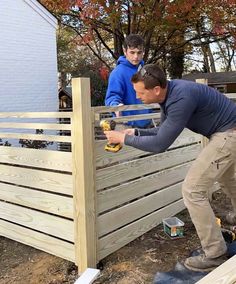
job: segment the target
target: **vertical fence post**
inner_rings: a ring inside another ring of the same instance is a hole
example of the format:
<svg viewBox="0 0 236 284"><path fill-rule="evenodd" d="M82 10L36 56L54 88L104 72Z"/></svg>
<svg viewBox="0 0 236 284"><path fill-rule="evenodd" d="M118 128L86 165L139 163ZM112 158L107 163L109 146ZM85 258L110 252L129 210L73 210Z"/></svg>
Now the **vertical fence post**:
<svg viewBox="0 0 236 284"><path fill-rule="evenodd" d="M73 188L74 210L74 225L75 247L75 257L80 273L84 272L88 267L92 268L96 267L96 206L95 179L94 143L94 131L91 105L90 82L89 78L74 78L72 82L73 115L72 116L72 159L73 167L72 171L73 177Z"/></svg>

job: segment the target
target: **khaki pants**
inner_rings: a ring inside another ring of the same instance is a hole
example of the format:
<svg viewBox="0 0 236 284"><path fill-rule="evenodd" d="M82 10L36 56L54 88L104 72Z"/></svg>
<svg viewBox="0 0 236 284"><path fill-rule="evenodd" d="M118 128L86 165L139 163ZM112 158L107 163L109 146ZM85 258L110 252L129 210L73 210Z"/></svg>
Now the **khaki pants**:
<svg viewBox="0 0 236 284"><path fill-rule="evenodd" d="M222 236L220 227L216 223L216 219L208 199L208 192L212 187L215 181L219 181L223 190L231 200L233 208L236 213L236 180L235 175L236 153L236 129L233 129L226 132L216 133L211 137L209 142L196 159L189 170L183 184L182 190L184 202L190 214L193 223L195 227L201 243L203 251L207 257L212 258L217 257L225 253L227 248L224 240Z"/></svg>

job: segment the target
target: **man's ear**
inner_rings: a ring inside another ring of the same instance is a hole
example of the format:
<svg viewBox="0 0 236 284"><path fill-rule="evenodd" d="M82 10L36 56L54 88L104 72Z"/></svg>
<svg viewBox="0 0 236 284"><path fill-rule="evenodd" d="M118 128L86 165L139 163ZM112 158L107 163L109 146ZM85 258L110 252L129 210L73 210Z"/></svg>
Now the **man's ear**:
<svg viewBox="0 0 236 284"><path fill-rule="evenodd" d="M160 86L156 86L154 87L155 95L158 96L160 95L161 87Z"/></svg>
<svg viewBox="0 0 236 284"><path fill-rule="evenodd" d="M127 49L123 47L123 52L126 57L126 55Z"/></svg>

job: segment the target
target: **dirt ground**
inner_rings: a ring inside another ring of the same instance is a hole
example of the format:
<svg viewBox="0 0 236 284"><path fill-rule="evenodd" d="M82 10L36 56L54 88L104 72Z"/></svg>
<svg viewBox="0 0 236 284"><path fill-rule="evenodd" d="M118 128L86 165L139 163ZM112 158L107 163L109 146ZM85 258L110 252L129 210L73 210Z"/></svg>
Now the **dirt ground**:
<svg viewBox="0 0 236 284"><path fill-rule="evenodd" d="M184 230L185 234L183 238L175 239L170 239L163 231L162 225L160 225L104 259L99 265L101 272L100 277L93 283L98 284L152 284L156 271L167 271L173 268L177 261L181 261L187 257L191 251L199 246L199 242L189 216L188 212L185 210L176 216L185 222ZM0 284L73 284L78 277L76 267L73 263L10 240L0 236ZM217 216L221 218L223 225L226 212L232 208L229 201L221 191L214 193L212 205Z"/></svg>

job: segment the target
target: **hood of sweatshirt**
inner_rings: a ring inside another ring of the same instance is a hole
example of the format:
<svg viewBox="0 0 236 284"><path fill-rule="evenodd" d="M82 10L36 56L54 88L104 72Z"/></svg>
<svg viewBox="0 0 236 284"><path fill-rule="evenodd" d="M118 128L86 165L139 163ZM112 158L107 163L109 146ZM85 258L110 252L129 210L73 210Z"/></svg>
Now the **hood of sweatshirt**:
<svg viewBox="0 0 236 284"><path fill-rule="evenodd" d="M137 66L135 65L134 65L127 60L125 56L121 56L118 58L117 65L123 64L121 65L126 65L126 66L131 68L136 70L134 71L137 71ZM144 61L142 60L141 60L138 66L138 68L141 64L142 67L144 65Z"/></svg>

